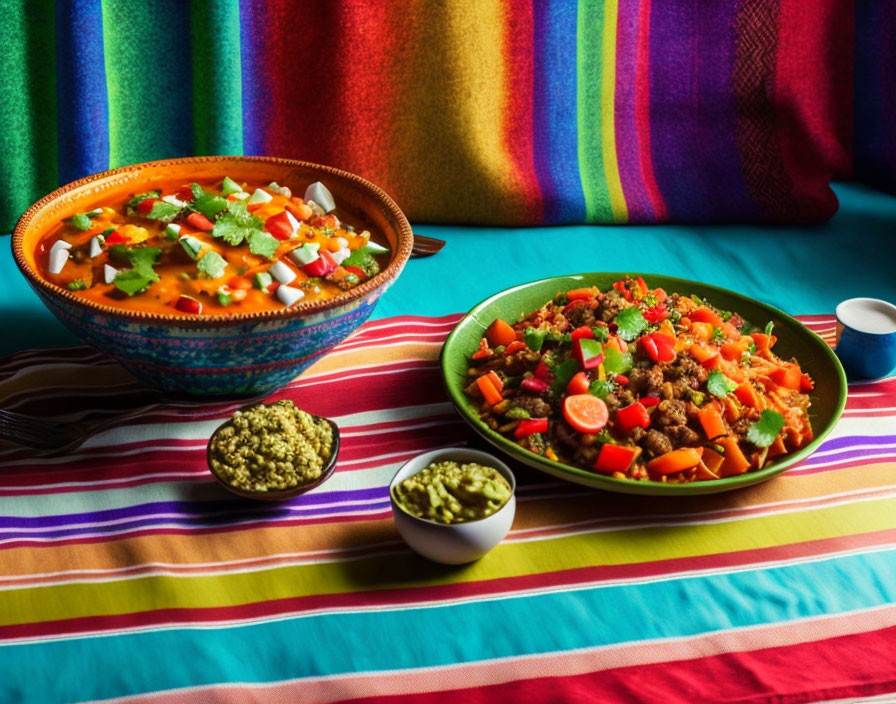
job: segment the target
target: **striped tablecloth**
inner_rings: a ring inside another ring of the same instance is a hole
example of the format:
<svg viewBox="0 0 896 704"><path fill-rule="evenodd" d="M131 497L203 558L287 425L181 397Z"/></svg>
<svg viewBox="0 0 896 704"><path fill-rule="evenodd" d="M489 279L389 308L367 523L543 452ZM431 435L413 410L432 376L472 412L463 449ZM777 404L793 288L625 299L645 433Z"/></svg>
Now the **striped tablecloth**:
<svg viewBox="0 0 896 704"><path fill-rule="evenodd" d="M279 506L238 501L211 481L203 454L208 435L236 406L208 404L200 413L163 406L93 437L79 450L64 459L37 459L9 447L0 453L0 702L64 702L106 700L152 702L496 702L787 702L886 699L896 684L896 378L852 386L844 417L817 454L775 480L732 493L676 500L607 494L560 482L518 466L519 505L512 533L478 563L450 569L415 557L395 534L386 486L399 464L418 452L473 439L443 395L437 361L440 345L457 318L401 317L370 323L276 396L338 421L344 439L336 473L322 488ZM95 409L137 403L143 392L117 365L86 347L21 353L0 362L0 397L6 407L80 418L86 407L71 397L90 393ZM831 317L802 318L829 342L834 334Z"/></svg>

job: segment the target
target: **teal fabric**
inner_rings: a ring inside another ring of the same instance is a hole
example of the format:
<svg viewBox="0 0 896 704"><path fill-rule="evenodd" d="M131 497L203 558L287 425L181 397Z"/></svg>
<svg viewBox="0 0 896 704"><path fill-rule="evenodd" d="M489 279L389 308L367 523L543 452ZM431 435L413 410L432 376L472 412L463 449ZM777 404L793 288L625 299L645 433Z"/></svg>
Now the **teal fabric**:
<svg viewBox="0 0 896 704"><path fill-rule="evenodd" d="M896 302L896 277L892 274L896 255L896 198L853 184L835 185L841 208L829 223L813 227L705 226L581 226L505 229L437 226L416 226L417 233L445 239L448 245L435 257L410 261L396 283L384 294L373 314L377 318L408 314L432 316L465 311L495 292L520 283L549 276L587 271L616 271L651 272L694 279L729 288L795 314L830 314L839 300L866 295ZM5 326L0 342L0 356L24 349L78 344L78 339L62 327L43 306L16 269L6 242L0 246L0 318Z"/></svg>

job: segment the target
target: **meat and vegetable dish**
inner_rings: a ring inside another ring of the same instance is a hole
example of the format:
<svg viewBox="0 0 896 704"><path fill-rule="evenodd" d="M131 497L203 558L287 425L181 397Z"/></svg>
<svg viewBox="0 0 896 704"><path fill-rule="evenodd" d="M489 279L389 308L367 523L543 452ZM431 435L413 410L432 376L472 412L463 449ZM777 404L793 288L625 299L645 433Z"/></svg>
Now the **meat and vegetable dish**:
<svg viewBox="0 0 896 704"><path fill-rule="evenodd" d="M622 479L676 483L718 479L761 469L772 459L805 446L813 437L808 412L813 381L795 359L783 360L773 352L776 340L771 323L761 331L732 311L723 311L698 297L649 288L642 278L627 277L603 292L594 287L566 291L517 322L492 321L471 359L465 393L478 407L483 422L528 450L550 459Z"/></svg>
<svg viewBox="0 0 896 704"><path fill-rule="evenodd" d="M284 186L239 183L227 177L215 183L172 184L169 188L133 194L126 202L109 203L64 220L39 243L36 257L42 276L86 299L124 309L158 313L180 313L186 316L221 315L283 309L299 302L331 298L377 275L390 250L372 239L370 231L340 221L332 194L320 181L309 185L301 199Z"/></svg>

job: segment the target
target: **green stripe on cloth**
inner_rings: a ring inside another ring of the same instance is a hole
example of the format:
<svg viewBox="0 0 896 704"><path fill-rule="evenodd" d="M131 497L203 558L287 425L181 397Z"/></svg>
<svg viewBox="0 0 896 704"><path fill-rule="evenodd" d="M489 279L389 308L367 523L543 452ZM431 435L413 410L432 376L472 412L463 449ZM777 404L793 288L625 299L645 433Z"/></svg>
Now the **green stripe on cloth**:
<svg viewBox="0 0 896 704"><path fill-rule="evenodd" d="M194 0L190 5L190 20L192 55L194 153L198 155L243 154L242 127L242 97L240 43L239 0Z"/></svg>
<svg viewBox="0 0 896 704"><path fill-rule="evenodd" d="M58 179L56 123L55 18L53 3L28 0L9 0L3 3L0 31L0 100L3 116L0 132L0 170L3 194L0 198L0 224L13 224L34 199L34 194L48 192L56 187Z"/></svg>
<svg viewBox="0 0 896 704"><path fill-rule="evenodd" d="M586 206L586 218L587 222L606 221L612 219L613 212L608 184L603 151L604 129L612 129L613 125L604 125L602 111L602 93L604 89L604 76L603 65L604 57L603 42L606 25L604 0L584 0L578 4L577 33L577 116L579 143L578 151L579 165Z"/></svg>
<svg viewBox="0 0 896 704"><path fill-rule="evenodd" d="M103 0L103 13L105 62L109 98L110 167L189 154L193 148L192 86L190 57L189 4L174 0L147 0L136 4L129 0Z"/></svg>

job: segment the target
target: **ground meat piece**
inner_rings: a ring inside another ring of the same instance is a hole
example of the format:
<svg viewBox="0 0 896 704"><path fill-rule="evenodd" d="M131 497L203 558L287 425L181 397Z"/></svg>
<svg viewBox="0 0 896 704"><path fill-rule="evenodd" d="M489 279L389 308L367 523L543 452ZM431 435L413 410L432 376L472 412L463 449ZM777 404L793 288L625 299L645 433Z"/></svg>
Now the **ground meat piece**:
<svg viewBox="0 0 896 704"><path fill-rule="evenodd" d="M645 436L647 434L644 428L636 426L628 433L628 438L632 440L635 443L639 443Z"/></svg>
<svg viewBox="0 0 896 704"><path fill-rule="evenodd" d="M519 376L533 368L534 363L530 360L531 355L529 350L524 350L504 358L503 366L504 370L508 376ZM537 354L535 356L537 361Z"/></svg>
<svg viewBox="0 0 896 704"><path fill-rule="evenodd" d="M551 408L550 404L540 397L520 395L514 398L514 403L528 412L533 417L547 417L551 415Z"/></svg>
<svg viewBox="0 0 896 704"><path fill-rule="evenodd" d="M664 434L655 429L648 430L643 444L647 451L653 456L658 456L672 451L673 447L672 443L668 437Z"/></svg>
<svg viewBox="0 0 896 704"><path fill-rule="evenodd" d="M708 377L708 371L691 356L681 354L671 363L664 366L663 370L664 378L671 381L684 380L690 388L697 389Z"/></svg>
<svg viewBox="0 0 896 704"><path fill-rule="evenodd" d="M678 400L663 400L658 405L656 410L653 415L653 423L658 426L668 426L685 425L687 421L686 404Z"/></svg>
<svg viewBox="0 0 896 704"><path fill-rule="evenodd" d="M731 429L733 433L742 438L745 438L751 421L747 418L740 418L731 424Z"/></svg>
<svg viewBox="0 0 896 704"><path fill-rule="evenodd" d="M629 305L626 302L616 290L611 290L600 300L596 312L604 322L609 322L614 319L617 314L623 309Z"/></svg>
<svg viewBox="0 0 896 704"><path fill-rule="evenodd" d="M697 444L700 440L700 435L689 427L684 425L676 425L665 428L665 432L672 442L675 447L679 447Z"/></svg>
<svg viewBox="0 0 896 704"><path fill-rule="evenodd" d="M574 452L580 449L581 443L574 432L564 423L555 423L552 425L553 431L553 436L556 442L566 447Z"/></svg>
<svg viewBox="0 0 896 704"><path fill-rule="evenodd" d="M583 326L592 326L595 322L594 310L584 301L566 311L565 315L570 324L575 328Z"/></svg>
<svg viewBox="0 0 896 704"><path fill-rule="evenodd" d="M622 406L622 403L618 397L615 393L611 393L606 396L604 400L608 408L611 412L614 411Z"/></svg>
<svg viewBox="0 0 896 704"><path fill-rule="evenodd" d="M633 392L626 387L616 392L617 397L619 400L622 406L626 406L630 405L635 402L637 398Z"/></svg>
<svg viewBox="0 0 896 704"><path fill-rule="evenodd" d="M656 394L660 392L664 379L663 368L659 365L654 365L644 368L634 367L628 375L629 379L629 383L627 387L631 389L636 393L640 395L644 395L652 393Z"/></svg>

